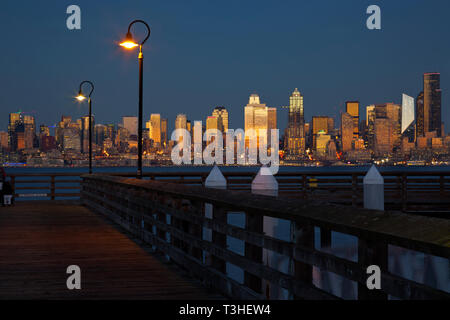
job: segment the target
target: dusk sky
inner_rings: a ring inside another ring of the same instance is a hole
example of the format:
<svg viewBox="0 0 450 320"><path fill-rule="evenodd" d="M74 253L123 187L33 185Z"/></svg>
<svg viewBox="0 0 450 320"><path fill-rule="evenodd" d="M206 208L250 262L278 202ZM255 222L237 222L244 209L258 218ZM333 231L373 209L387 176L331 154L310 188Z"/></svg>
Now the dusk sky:
<svg viewBox="0 0 450 320"><path fill-rule="evenodd" d="M230 113L230 128L241 128L244 124L244 108L251 93L259 93L262 102L274 107L288 105L291 92L297 87L304 96L306 122L314 115L338 116L346 100L360 100L362 116L366 105L388 102L401 103L402 92L414 97L423 89L423 72L441 72L443 120L449 133L450 123L450 43L448 35L450 28L450 1L444 0L367 1L360 0L298 1L231 0L227 1L186 0L154 1L119 0L111 1L2 1L0 16L2 31L0 70L0 130L7 130L9 113L21 110L35 115L37 124L55 125L62 115L70 115L76 119L87 113L87 105L75 103L73 99L82 80L94 81L93 111L97 123L119 123L123 115L138 115L138 69L137 50L124 52L117 44L125 36L128 25L133 19L144 19L152 27L152 34L144 48L144 113L146 122L151 113L159 113L168 120L171 129L177 113L186 113L189 120L205 120L215 106L225 106ZM366 28L366 8L372 4L380 5L382 15L382 31L371 31ZM81 30L68 30L66 26L66 9L71 3L81 7ZM287 120L287 110L278 109L278 127L284 130ZM137 24L133 30L136 39L141 39L145 30Z"/></svg>

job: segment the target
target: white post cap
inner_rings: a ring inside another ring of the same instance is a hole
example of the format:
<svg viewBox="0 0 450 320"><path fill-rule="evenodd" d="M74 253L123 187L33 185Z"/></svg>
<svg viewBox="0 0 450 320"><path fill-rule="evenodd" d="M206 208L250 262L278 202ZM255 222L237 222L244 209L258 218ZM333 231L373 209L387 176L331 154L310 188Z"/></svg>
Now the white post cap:
<svg viewBox="0 0 450 320"><path fill-rule="evenodd" d="M223 175L220 170L217 166L214 166L207 178L205 182L205 187L210 188L222 189L226 188L227 184L227 180L226 179Z"/></svg>
<svg viewBox="0 0 450 320"><path fill-rule="evenodd" d="M380 173L376 167L377 166L373 165L364 178L363 183L366 184L384 184L384 180Z"/></svg>
<svg viewBox="0 0 450 320"><path fill-rule="evenodd" d="M256 193L260 193L257 191L278 191L278 183L268 167L264 166L259 171L252 183L252 192Z"/></svg>

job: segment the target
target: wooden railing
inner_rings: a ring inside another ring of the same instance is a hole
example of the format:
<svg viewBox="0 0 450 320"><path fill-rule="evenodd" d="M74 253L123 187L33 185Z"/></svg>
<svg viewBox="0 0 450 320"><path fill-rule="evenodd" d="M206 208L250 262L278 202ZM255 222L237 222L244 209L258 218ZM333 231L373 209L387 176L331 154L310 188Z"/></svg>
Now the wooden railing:
<svg viewBox="0 0 450 320"><path fill-rule="evenodd" d="M450 212L450 172L422 173L407 173L399 171L395 172L383 173L385 181L385 207L389 210L414 211L435 211ZM279 183L279 194L294 198L323 200L328 202L359 207L363 207L363 178L366 173L329 173L325 172L293 173L281 172L276 177ZM80 173L51 173L47 174L13 174L9 175L19 201L22 197L27 200L36 199L56 199L79 198L80 178ZM148 173L144 175L146 179L201 186L209 173L181 172L163 173ZM252 181L255 176L255 172L224 172L228 185L228 190L250 190ZM135 173L104 173L107 175L133 177Z"/></svg>
<svg viewBox="0 0 450 320"><path fill-rule="evenodd" d="M427 285L409 280L389 272L388 263L388 251L391 245L439 257L450 258L450 221L426 217L419 217L399 213L379 212L345 206L330 205L314 201L282 198L273 198L235 191L209 189L201 187L109 176L83 175L81 196L83 204L93 210L105 215L137 237L150 244L177 264L183 267L206 286L212 288L233 299L263 299L270 298L263 284L267 281L288 291L293 298L310 299L337 299L340 298L314 285L313 267L339 275L358 284L358 299L387 299L388 295L402 299L450 299L450 294ZM356 262L341 258L316 248L314 236L316 227L323 233L336 232L358 237L358 257ZM293 233L291 242L268 236L263 232L263 221L266 216L291 222ZM269 267L263 260L263 250L269 250L285 256L292 260L292 272L285 272ZM367 267L375 264L381 268L381 290L369 290L366 284L368 276ZM244 254L239 254L227 247L227 236L246 242ZM241 228L227 223L227 216L233 212L240 212L245 215L245 226ZM227 262L245 271L242 284L226 273ZM203 229L212 231L211 241L205 239ZM212 218L205 217L206 208L212 206Z"/></svg>

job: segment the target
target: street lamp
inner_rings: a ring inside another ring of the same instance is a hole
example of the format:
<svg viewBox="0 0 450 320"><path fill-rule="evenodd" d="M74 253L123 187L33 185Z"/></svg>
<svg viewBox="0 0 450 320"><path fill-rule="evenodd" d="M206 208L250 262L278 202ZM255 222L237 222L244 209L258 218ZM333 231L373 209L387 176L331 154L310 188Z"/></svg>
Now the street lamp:
<svg viewBox="0 0 450 320"><path fill-rule="evenodd" d="M83 84L88 83L90 84L91 88L91 90L87 99L88 99L89 109L89 161L89 174L92 174L92 115L91 100L91 96L94 90L94 86L92 82L90 81L82 81L79 87L79 92L77 97L76 98L79 102L83 102L86 98L86 97L82 92L82 88Z"/></svg>
<svg viewBox="0 0 450 320"><path fill-rule="evenodd" d="M135 48L139 46L139 57L138 55L139 63L139 104L138 127L138 165L137 178L142 180L142 134L143 126L142 122L143 114L143 57L142 48L144 44L150 36L151 32L150 28L147 23L142 20L136 20L131 22L128 28L125 40L119 45L125 48L130 50ZM147 35L143 41L139 44L134 40L130 30L131 30L131 26L136 23L141 23L145 25L148 31Z"/></svg>

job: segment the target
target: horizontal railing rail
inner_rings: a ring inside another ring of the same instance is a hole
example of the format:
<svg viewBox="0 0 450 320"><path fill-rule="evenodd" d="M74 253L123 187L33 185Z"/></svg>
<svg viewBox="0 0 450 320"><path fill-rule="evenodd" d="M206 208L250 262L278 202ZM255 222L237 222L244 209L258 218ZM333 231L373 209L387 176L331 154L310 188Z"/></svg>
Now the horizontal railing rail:
<svg viewBox="0 0 450 320"><path fill-rule="evenodd" d="M341 298L315 285L313 279L313 268L333 273L357 283L358 299L386 299L390 296L402 299L450 299L449 293L389 272L389 247L394 246L437 257L450 258L450 221L426 217L413 216L400 213L382 212L328 204L315 201L259 196L237 191L206 189L202 187L132 179L121 177L88 175L83 177L81 194L83 203L90 208L105 215L170 258L174 262L184 267L207 286L219 291L229 297L239 299L270 299L270 292L265 286L277 286L288 291L291 297L306 299L337 299ZM357 261L348 260L315 247L315 228L328 232L332 231L357 237ZM292 233L291 241L282 240L268 235L262 230L266 216L290 222ZM271 267L263 261L263 250L273 251L290 259L292 268L287 272ZM372 265L378 265L382 271L381 279L382 289L373 291L367 288L367 268ZM228 224L228 215L234 212L241 212L245 217L245 225L241 227ZM227 241L228 236L245 242L244 252L240 254L229 248ZM242 269L244 275L243 281L239 282L227 273L227 263ZM206 230L211 230L211 239L205 239Z"/></svg>
<svg viewBox="0 0 450 320"><path fill-rule="evenodd" d="M381 173L385 179L385 196L386 208L390 210L415 211L450 211L450 172L437 172L431 173L398 171L398 172ZM313 172L305 173L279 172L276 177L279 183L279 193L294 198L325 200L332 203L350 205L357 207L363 207L363 180L365 173L361 172L347 173L339 173ZM23 174L10 174L8 178L12 184L17 198L25 200L79 198L80 182L81 173L25 173ZM145 179L200 186L204 184L208 173L183 172L144 173ZM229 190L250 190L254 172L224 172ZM136 173L105 173L105 175L117 176L134 177Z"/></svg>

